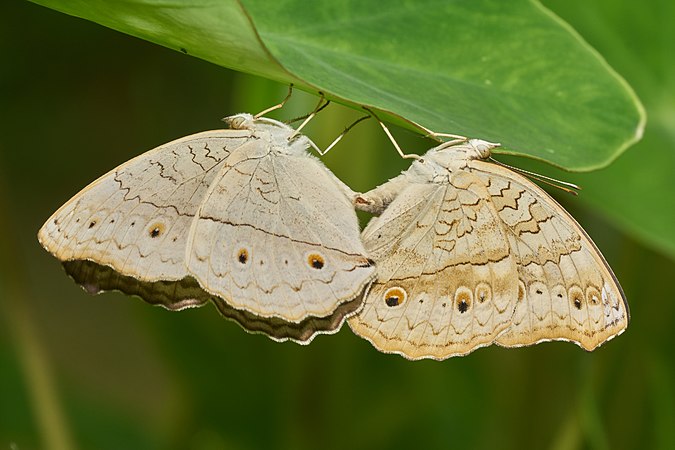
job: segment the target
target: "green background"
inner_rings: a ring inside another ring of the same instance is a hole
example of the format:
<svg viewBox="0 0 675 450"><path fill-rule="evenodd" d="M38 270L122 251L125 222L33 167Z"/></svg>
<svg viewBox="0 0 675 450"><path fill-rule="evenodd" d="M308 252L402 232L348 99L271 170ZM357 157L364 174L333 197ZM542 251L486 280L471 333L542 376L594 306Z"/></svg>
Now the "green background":
<svg viewBox="0 0 675 450"><path fill-rule="evenodd" d="M675 6L658 0L626 5L609 0L545 2L586 38L633 87L644 103L649 117L644 139L605 170L572 176L538 164L537 171L577 182L585 187L579 198L554 193L593 237L612 266L629 299L633 319L626 333L591 354L564 342L513 350L493 347L443 362L409 362L397 356L380 354L345 328L335 336L319 336L309 347L278 343L247 333L221 318L212 307L175 314L116 293L90 297L65 276L58 263L39 246L35 236L40 225L57 207L93 179L136 154L183 135L222 126L218 118L240 111L257 112L282 99L287 86L233 71L25 2L4 3L0 10L0 319L0 448L173 448L177 449L260 448L552 448L675 448L675 354L672 349L675 302L666 282L675 274L675 58ZM327 165L354 190L367 190L405 168L375 123L361 124L324 158ZM305 131L321 146L327 145L358 113L336 105L323 112ZM290 118L305 113L317 99L300 92L276 118ZM431 144L399 129L397 135L407 149L421 152ZM521 159L508 161L523 167L532 165Z"/></svg>

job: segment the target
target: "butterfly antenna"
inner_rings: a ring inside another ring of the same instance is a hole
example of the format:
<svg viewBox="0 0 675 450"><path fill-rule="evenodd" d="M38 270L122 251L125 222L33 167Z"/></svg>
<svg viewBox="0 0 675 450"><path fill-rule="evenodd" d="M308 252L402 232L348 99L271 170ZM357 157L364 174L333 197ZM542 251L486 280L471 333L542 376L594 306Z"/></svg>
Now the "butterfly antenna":
<svg viewBox="0 0 675 450"><path fill-rule="evenodd" d="M290 123L300 120L304 118L304 121L299 125L288 139L289 141L296 137L300 132L319 112L325 108L330 104L330 100L326 100L324 94L321 92L319 92L320 96L319 102L312 112L305 116L290 121Z"/></svg>
<svg viewBox="0 0 675 450"><path fill-rule="evenodd" d="M373 111L366 107L363 107L371 116L375 118L382 128L389 139L399 154L403 159L414 159L419 160L423 158L421 156L413 153L409 154L405 154L400 147L388 128Z"/></svg>
<svg viewBox="0 0 675 450"><path fill-rule="evenodd" d="M255 115L254 118L257 119L269 113L270 112L283 107L289 99L291 97L293 88L292 82L289 86L289 88L288 93L281 103L277 104L262 111Z"/></svg>
<svg viewBox="0 0 675 450"><path fill-rule="evenodd" d="M500 162L492 158L488 158L493 162L499 165L526 176L530 178L576 196L581 189L578 185L572 183L566 182L532 172Z"/></svg>
<svg viewBox="0 0 675 450"><path fill-rule="evenodd" d="M344 137L346 133L359 123L371 117L371 115L367 115L358 119L344 129L340 135L322 152L318 147L315 148L320 155L323 156L329 151Z"/></svg>

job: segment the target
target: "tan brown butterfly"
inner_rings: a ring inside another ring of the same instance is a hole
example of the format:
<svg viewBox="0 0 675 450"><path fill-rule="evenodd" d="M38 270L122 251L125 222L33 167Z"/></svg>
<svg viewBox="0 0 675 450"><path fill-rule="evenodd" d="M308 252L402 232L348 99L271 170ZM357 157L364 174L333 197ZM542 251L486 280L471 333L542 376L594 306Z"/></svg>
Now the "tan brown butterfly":
<svg viewBox="0 0 675 450"><path fill-rule="evenodd" d="M441 359L465 354L492 343L507 347L523 346L551 340L571 341L590 351L625 330L629 320L628 306L619 283L601 254L579 224L543 190L526 178L506 168L484 161L496 145L480 140L469 140L459 143L455 141L439 145L414 162L409 169L390 181L356 198L356 207L380 215L372 219L362 234L366 250L376 262L377 276L366 296L363 309L347 321L355 333L367 339L380 351L400 354L410 359L430 358Z"/></svg>

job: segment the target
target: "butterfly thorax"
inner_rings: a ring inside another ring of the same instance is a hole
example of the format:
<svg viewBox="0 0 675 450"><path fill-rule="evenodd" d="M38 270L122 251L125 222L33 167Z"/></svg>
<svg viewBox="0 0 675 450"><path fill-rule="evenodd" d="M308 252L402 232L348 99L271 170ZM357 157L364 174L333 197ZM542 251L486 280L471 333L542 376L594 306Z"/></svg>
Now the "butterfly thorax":
<svg viewBox="0 0 675 450"><path fill-rule="evenodd" d="M284 123L276 120L264 117L256 117L248 113L241 113L222 119L229 125L231 129L244 130L250 130L252 135L270 144L268 148L276 154L299 155L304 155L306 151L311 145L309 138L301 134L295 132L295 129Z"/></svg>
<svg viewBox="0 0 675 450"><path fill-rule="evenodd" d="M493 144L486 141L476 139L472 139L458 144L453 142L444 143L430 150L419 160L413 163L407 173L411 182L421 182L425 183L430 182L440 184L445 184L449 183L451 174L466 168L470 160L490 158L491 150L499 145Z"/></svg>

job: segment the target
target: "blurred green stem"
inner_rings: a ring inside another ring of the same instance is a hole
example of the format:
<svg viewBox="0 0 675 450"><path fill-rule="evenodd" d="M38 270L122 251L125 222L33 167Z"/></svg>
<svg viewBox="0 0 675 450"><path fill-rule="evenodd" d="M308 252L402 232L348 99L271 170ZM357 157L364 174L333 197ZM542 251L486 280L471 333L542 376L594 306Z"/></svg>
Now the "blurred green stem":
<svg viewBox="0 0 675 450"><path fill-rule="evenodd" d="M6 195L7 190L1 180L7 179L0 175L0 209L7 220L0 221L0 235L8 238L0 240L0 300L5 303L3 310L7 312L4 316L7 322L6 327L10 336L16 344L16 350L25 378L25 382L42 440L42 448L53 450L70 450L76 448L59 401L50 365L33 320L25 293L21 286L27 286L21 268L25 266L15 245L16 240L10 237L16 235L11 222L11 216L8 212L13 211Z"/></svg>

